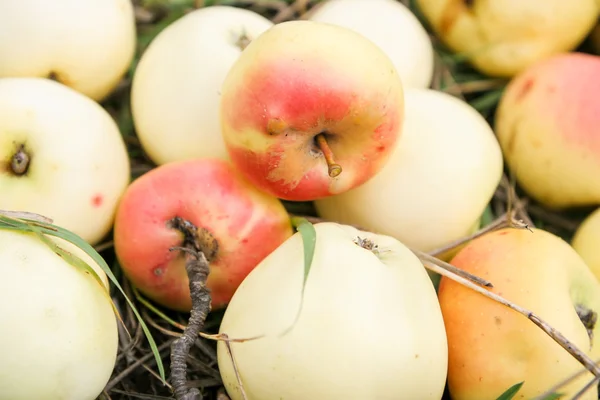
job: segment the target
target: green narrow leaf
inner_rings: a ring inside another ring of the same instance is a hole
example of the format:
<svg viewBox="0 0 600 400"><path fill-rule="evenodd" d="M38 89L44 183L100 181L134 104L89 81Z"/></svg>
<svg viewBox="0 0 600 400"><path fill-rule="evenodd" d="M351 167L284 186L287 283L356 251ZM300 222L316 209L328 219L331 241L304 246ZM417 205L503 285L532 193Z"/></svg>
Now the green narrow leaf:
<svg viewBox="0 0 600 400"><path fill-rule="evenodd" d="M514 398L514 397L521 388L524 383L525 382L520 382L516 384L515 384L509 388L496 399L497 400L510 400Z"/></svg>
<svg viewBox="0 0 600 400"><path fill-rule="evenodd" d="M44 234L54 236L72 243L87 253L100 267L125 298L127 302L136 316L145 334L156 360L160 377L166 385L166 380L164 368L157 346L147 326L133 303L127 296L110 268L102 257L92 246L79 236L74 233L54 224L23 218L18 219L9 217L0 213L0 229L16 230L35 233L36 228L43 238ZM48 245L48 240L44 237L43 242ZM50 247L55 251L52 245L55 243L50 241ZM87 265L84 261L77 257L83 263ZM71 254L71 258L76 257Z"/></svg>
<svg viewBox="0 0 600 400"><path fill-rule="evenodd" d="M550 393L541 400L556 400L561 398L565 395L561 393Z"/></svg>

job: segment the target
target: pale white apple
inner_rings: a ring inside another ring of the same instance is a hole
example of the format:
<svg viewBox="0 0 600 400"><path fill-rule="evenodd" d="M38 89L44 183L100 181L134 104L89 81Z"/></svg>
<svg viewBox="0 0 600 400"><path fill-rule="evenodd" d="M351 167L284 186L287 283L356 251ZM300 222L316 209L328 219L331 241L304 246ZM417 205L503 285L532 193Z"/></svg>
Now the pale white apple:
<svg viewBox="0 0 600 400"><path fill-rule="evenodd" d="M482 73L493 76L512 77L536 62L558 53L570 51L576 48L592 30L600 14L600 3L596 0L528 0L416 0L415 4L438 37L452 50L465 56Z"/></svg>
<svg viewBox="0 0 600 400"><path fill-rule="evenodd" d="M412 88L405 91L405 121L401 138L397 143L390 160L379 173L366 183L345 193L316 200L315 206L319 215L326 219L360 226L366 229L393 236L409 246L424 251L431 251L470 233L476 228L481 215L492 197L502 175L503 161L500 147L489 124L476 110L467 103L442 91Z"/></svg>
<svg viewBox="0 0 600 400"><path fill-rule="evenodd" d="M1 78L0 83L0 194L0 209L35 212L47 216L92 244L102 239L111 228L118 201L128 184L130 177L130 165L125 143L114 120L99 104L82 94L60 83L44 78Z"/></svg>
<svg viewBox="0 0 600 400"><path fill-rule="evenodd" d="M136 28L132 0L21 0L17 1L0 1L0 77L50 77L100 102L114 90L129 67L134 55L136 40Z"/></svg>
<svg viewBox="0 0 600 400"><path fill-rule="evenodd" d="M230 6L212 6L195 10L169 25L155 38L143 54L134 74L131 95L131 106L137 135L146 153L157 164L194 158L207 157L229 159L222 137L219 116L219 105L221 85L231 66L237 59L248 42L273 25L271 21L252 11Z"/></svg>
<svg viewBox="0 0 600 400"><path fill-rule="evenodd" d="M431 84L434 68L434 53L432 43L427 32L412 11L403 4L395 0L328 0L316 5L309 16L310 20L340 25L354 30L371 40L377 45L390 57L402 80L404 87L426 88Z"/></svg>
<svg viewBox="0 0 600 400"><path fill-rule="evenodd" d="M69 242L54 237L47 237L65 250L81 258L96 271L105 286L99 283L94 276L76 268L51 250L47 245L34 235L0 228L0 272L2 276L0 284L0 352L2 359L0 366L0 398L14 400L51 399L94 400L101 392L112 375L118 350L118 338L117 321L107 292L108 282L106 275L86 253Z"/></svg>
<svg viewBox="0 0 600 400"><path fill-rule="evenodd" d="M394 238L360 231L352 227L327 222L314 225L316 236L314 257L302 299L302 289L304 272L303 243L300 234L296 233L262 261L241 283L225 312L219 331L233 338L258 338L242 342L231 342L232 352L248 400L365 399L441 399L445 387L448 349L441 311L434 288L423 265L411 251ZM233 365L225 343L220 341L217 348L219 369L226 389L232 400L242 399Z"/></svg>

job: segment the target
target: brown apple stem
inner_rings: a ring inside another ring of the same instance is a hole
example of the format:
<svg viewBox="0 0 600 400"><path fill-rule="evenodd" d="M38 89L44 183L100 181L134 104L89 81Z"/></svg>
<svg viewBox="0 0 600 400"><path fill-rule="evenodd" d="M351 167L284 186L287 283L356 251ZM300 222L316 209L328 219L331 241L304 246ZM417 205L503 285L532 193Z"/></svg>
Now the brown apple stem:
<svg viewBox="0 0 600 400"><path fill-rule="evenodd" d="M338 164L335 161L333 153L327 142L325 135L321 133L316 136L316 142L318 146L322 152L326 161L328 168L328 173L330 177L334 178L341 174L343 168Z"/></svg>
<svg viewBox="0 0 600 400"><path fill-rule="evenodd" d="M217 243L209 232L195 227L191 222L176 217L170 221L170 226L180 231L184 234L183 246L170 248L170 251L179 250L186 254L186 261L185 266L188 278L192 306L188 323L181 336L171 344L171 381L176 400L202 400L203 396L198 388L187 388L187 358L191 348L199 334L210 311L211 299L210 291L205 284L209 274L209 260L205 254L209 255L210 260L217 254Z"/></svg>
<svg viewBox="0 0 600 400"><path fill-rule="evenodd" d="M13 155L10 162L10 166L12 171L14 175L19 176L26 174L28 170L30 163L30 157L29 155L22 144Z"/></svg>
<svg viewBox="0 0 600 400"><path fill-rule="evenodd" d="M430 266L433 271L457 282L521 314L526 317L547 334L556 342L568 352L596 377L600 377L600 367L587 355L561 333L531 311L513 303L504 298L477 285L470 281L455 274L450 273L445 269L440 267L441 261L432 256L432 261L427 261L433 266Z"/></svg>

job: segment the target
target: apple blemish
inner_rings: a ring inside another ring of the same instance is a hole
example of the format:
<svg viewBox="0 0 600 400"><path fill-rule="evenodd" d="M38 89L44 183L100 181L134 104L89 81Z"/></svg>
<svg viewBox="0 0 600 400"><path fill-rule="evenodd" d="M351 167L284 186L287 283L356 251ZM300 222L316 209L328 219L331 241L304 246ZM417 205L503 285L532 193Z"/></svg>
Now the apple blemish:
<svg viewBox="0 0 600 400"><path fill-rule="evenodd" d="M29 155L25 149L24 145L20 145L16 151L11 158L10 167L13 174L17 176L21 176L26 174L28 170L30 164L30 160L31 160Z"/></svg>

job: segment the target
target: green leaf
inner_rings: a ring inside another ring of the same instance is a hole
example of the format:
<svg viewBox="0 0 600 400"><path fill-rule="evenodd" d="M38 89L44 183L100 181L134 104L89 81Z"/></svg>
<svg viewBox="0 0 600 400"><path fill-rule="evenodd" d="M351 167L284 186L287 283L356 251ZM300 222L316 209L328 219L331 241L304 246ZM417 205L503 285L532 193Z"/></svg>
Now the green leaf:
<svg viewBox="0 0 600 400"><path fill-rule="evenodd" d="M565 395L561 393L551 393L541 399L542 400L556 400L561 398Z"/></svg>
<svg viewBox="0 0 600 400"><path fill-rule="evenodd" d="M164 367L155 342L147 326L133 303L126 295L112 271L100 254L88 243L78 235L59 226L46 222L35 219L23 218L13 218L0 212L0 229L15 230L23 232L30 232L35 234L56 253L77 268L92 271L94 270L80 258L66 251L44 236L47 235L57 237L72 243L84 251L96 262L122 294L132 309L138 320L146 336L156 360L160 376L164 384L166 381ZM114 303L110 301L115 311Z"/></svg>
<svg viewBox="0 0 600 400"><path fill-rule="evenodd" d="M515 384L509 388L502 394L495 400L509 400L513 399L524 383L525 382L520 382L516 384Z"/></svg>

